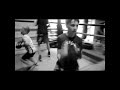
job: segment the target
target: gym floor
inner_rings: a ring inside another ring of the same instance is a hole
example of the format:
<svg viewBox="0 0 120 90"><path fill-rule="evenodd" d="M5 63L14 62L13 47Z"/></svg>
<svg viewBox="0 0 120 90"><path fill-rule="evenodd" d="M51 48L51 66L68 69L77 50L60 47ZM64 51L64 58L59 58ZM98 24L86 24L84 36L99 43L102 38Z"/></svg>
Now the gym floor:
<svg viewBox="0 0 120 90"><path fill-rule="evenodd" d="M41 52L42 59L41 60L43 61L39 62L41 61L38 62L38 66L35 67L31 70L36 71L53 71L55 67L57 59L57 48L50 48L51 55L49 58L47 55L47 51L48 53L46 46L46 44L42 44L40 48ZM84 55L83 54L83 58L79 60L78 59L79 67L80 65L79 71L104 71L105 69L105 59L103 59L103 60L97 63L93 63L90 59L90 58ZM22 56L27 51L23 48L19 50L17 48L15 51L15 70L17 70L24 67L26 67L29 66L24 63L20 61L20 60ZM38 52L36 52L36 53L33 58L34 58L34 59L37 63L38 59ZM95 54L93 53L97 53L90 50L85 50L83 51L89 52ZM34 64L33 63L29 61L27 63L30 65ZM100 56L98 52L97 54ZM104 56L102 57L104 58Z"/></svg>

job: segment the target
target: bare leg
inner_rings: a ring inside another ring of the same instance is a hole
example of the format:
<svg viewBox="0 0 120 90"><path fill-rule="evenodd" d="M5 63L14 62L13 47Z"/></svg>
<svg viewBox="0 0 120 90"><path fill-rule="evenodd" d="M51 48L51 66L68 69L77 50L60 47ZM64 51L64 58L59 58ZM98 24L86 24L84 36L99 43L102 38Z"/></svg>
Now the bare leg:
<svg viewBox="0 0 120 90"><path fill-rule="evenodd" d="M38 56L39 54L38 60L41 61L41 55L40 48L40 44L38 47Z"/></svg>
<svg viewBox="0 0 120 90"><path fill-rule="evenodd" d="M30 61L31 61L35 64L36 63L33 58L32 56L30 59Z"/></svg>
<svg viewBox="0 0 120 90"><path fill-rule="evenodd" d="M47 34L45 37L45 42L47 46L48 54L49 57L50 55L50 48L48 36Z"/></svg>
<svg viewBox="0 0 120 90"><path fill-rule="evenodd" d="M38 53L40 56L40 45L38 45Z"/></svg>
<svg viewBox="0 0 120 90"><path fill-rule="evenodd" d="M39 55L38 60L41 61L41 57L40 46L42 39L40 36L38 43L38 53Z"/></svg>
<svg viewBox="0 0 120 90"><path fill-rule="evenodd" d="M20 61L29 66L29 62L28 64L27 60L23 60L21 57Z"/></svg>
<svg viewBox="0 0 120 90"><path fill-rule="evenodd" d="M48 51L48 55L50 58L50 48L49 41L46 42L46 43Z"/></svg>
<svg viewBox="0 0 120 90"><path fill-rule="evenodd" d="M46 43L48 51L49 53L50 51L50 46L48 40Z"/></svg>

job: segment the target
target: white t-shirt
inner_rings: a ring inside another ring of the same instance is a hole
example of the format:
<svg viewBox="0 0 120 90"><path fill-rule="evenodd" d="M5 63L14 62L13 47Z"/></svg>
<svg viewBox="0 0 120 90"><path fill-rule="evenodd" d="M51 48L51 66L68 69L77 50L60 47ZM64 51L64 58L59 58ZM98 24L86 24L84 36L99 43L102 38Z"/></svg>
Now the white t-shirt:
<svg viewBox="0 0 120 90"><path fill-rule="evenodd" d="M25 43L25 45L26 45L30 46L33 50L33 52L37 51L37 50L34 44L33 43L32 39L30 38L28 34L24 35L22 36L24 37L22 37Z"/></svg>

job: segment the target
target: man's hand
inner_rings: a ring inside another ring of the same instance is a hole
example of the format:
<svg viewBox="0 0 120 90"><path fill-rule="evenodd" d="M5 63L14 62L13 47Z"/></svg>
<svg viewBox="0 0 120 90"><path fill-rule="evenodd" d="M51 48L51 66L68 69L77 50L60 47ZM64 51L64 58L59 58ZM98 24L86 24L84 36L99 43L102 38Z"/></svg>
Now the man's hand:
<svg viewBox="0 0 120 90"><path fill-rule="evenodd" d="M58 59L62 58L68 55L68 45L66 43L62 49L58 49L57 54Z"/></svg>

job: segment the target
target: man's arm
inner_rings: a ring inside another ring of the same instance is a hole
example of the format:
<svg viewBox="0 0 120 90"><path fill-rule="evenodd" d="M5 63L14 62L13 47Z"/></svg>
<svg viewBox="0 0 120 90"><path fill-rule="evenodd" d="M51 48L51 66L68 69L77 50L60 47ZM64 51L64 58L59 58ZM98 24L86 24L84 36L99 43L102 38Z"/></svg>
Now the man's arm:
<svg viewBox="0 0 120 90"><path fill-rule="evenodd" d="M63 45L65 46L61 47L62 45L62 41L58 36L57 43L58 41L57 45L58 43L57 48L57 55L58 59L60 59L68 55L68 44L67 43Z"/></svg>
<svg viewBox="0 0 120 90"><path fill-rule="evenodd" d="M82 53L83 45L82 47L83 43L82 45L82 39L81 39L79 44L80 50L78 53L78 58L81 59L82 57Z"/></svg>

